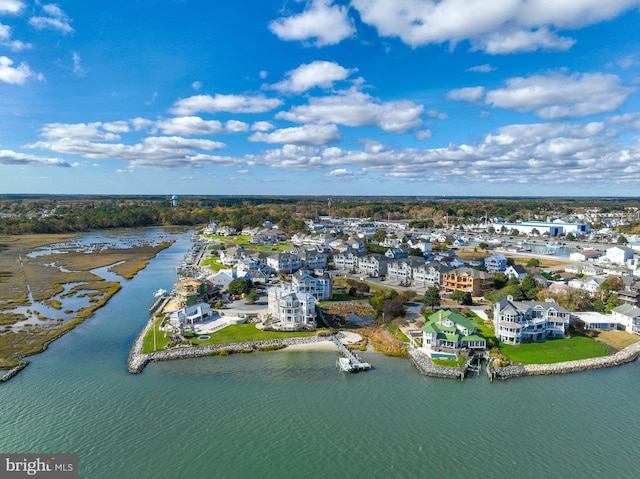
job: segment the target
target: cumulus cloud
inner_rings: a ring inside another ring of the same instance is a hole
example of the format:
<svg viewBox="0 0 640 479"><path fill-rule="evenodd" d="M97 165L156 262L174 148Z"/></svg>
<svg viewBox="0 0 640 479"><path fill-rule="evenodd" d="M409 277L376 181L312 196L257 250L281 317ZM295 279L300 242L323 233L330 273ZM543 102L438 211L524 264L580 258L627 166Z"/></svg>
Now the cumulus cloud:
<svg viewBox="0 0 640 479"><path fill-rule="evenodd" d="M22 11L26 4L21 0L0 0L0 14L18 14Z"/></svg>
<svg viewBox="0 0 640 479"><path fill-rule="evenodd" d="M271 123L267 121L259 121L252 124L250 129L253 131L269 131L275 129L275 126Z"/></svg>
<svg viewBox="0 0 640 479"><path fill-rule="evenodd" d="M488 73L496 70L494 69L496 68L489 64L481 64L483 65L479 65L472 67L469 68L465 71L472 72Z"/></svg>
<svg viewBox="0 0 640 479"><path fill-rule="evenodd" d="M27 79L34 75L34 74L27 63L23 62L17 67L13 67L13 60L5 56L0 56L0 81L2 81L10 84L21 85L25 83Z"/></svg>
<svg viewBox="0 0 640 479"><path fill-rule="evenodd" d="M365 126L377 126L388 132L395 133L403 133L421 126L421 117L424 112L424 107L408 100L391 102L382 102L354 89L350 89L334 96L311 98L308 105L293 106L288 112L279 112L275 117L298 123L335 124L354 127Z"/></svg>
<svg viewBox="0 0 640 479"><path fill-rule="evenodd" d="M224 126L220 121L214 120L205 120L197 116L187 116L183 117L178 117L164 120L160 120L154 125L166 134L176 134L188 136L200 134L215 134L239 132L248 131L249 127L246 123L233 120L228 121Z"/></svg>
<svg viewBox="0 0 640 479"><path fill-rule="evenodd" d="M29 24L39 30L45 29L58 31L64 34L72 33L74 30L70 24L71 20L57 4L46 4L41 7L42 11L42 15L38 16L34 16L29 19Z"/></svg>
<svg viewBox="0 0 640 479"><path fill-rule="evenodd" d="M25 43L21 41L12 39L11 27L7 25L0 23L0 46L4 46L8 47L11 51L17 52L31 48L33 46L29 43Z"/></svg>
<svg viewBox="0 0 640 479"><path fill-rule="evenodd" d="M10 150L0 150L0 164L5 165L28 166L44 166L67 167L72 166L67 162L58 158L48 158L20 153Z"/></svg>
<svg viewBox="0 0 640 479"><path fill-rule="evenodd" d="M330 125L306 125L299 127L288 128L276 130L271 133L257 132L249 137L250 141L258 142L288 144L301 145L319 146L338 141L342 138L337 126L332 124Z"/></svg>
<svg viewBox="0 0 640 479"><path fill-rule="evenodd" d="M331 0L313 0L304 12L272 21L269 25L270 30L282 40L295 41L304 41L314 39L318 47L336 44L356 33L352 22L348 15L348 7L333 5Z"/></svg>
<svg viewBox="0 0 640 479"><path fill-rule="evenodd" d="M447 95L447 99L454 100L463 101L476 102L483 98L485 91L484 87L468 87L457 89L451 90Z"/></svg>
<svg viewBox="0 0 640 479"><path fill-rule="evenodd" d="M75 124L54 123L43 126L40 133L44 140L26 146L32 149L44 149L63 154L80 156L86 159L103 160L114 159L128 162L128 168L176 169L181 168L194 168L206 165L233 166L241 163L241 159L225 156L216 156L201 152L217 151L226 147L225 143L205 139L176 136L149 136L137 142L128 143L123 141L120 134L129 133L133 124L137 132L140 128L156 127L153 122L137 119L130 122L119 121L108 123L99 122Z"/></svg>
<svg viewBox="0 0 640 479"><path fill-rule="evenodd" d="M332 88L334 82L344 80L351 74L352 70L347 69L334 62L322 61L315 61L309 64L304 64L293 70L286 73L286 79L273 85L272 88L282 92L300 93L315 87L325 88Z"/></svg>
<svg viewBox="0 0 640 479"><path fill-rule="evenodd" d="M339 177L348 175L350 170L357 168L370 174L410 181L461 181L499 184L503 182L557 185L568 183L609 184L613 176L621 183L640 185L640 147L636 139L630 146L617 141L605 121L582 124L560 123L544 123L508 125L488 134L476 144L450 144L444 147L425 149L412 148L395 149L376 142L367 142L361 150L340 148L285 145L280 148L245 157L250 164L292 171L314 171L329 170L327 177ZM617 125L631 123L637 120L636 116L614 117L611 122Z"/></svg>
<svg viewBox="0 0 640 479"><path fill-rule="evenodd" d="M597 0L559 0L552 3L547 0L468 0L352 0L351 6L357 10L363 22L375 27L381 36L398 37L412 47L449 42L454 45L464 40L472 40L475 48L484 50L488 53L508 53L541 49L565 50L571 47L575 41L555 34L553 29L574 29L613 18L638 4L638 0L613 0L605 2Z"/></svg>
<svg viewBox="0 0 640 479"><path fill-rule="evenodd" d="M177 101L169 111L175 115L184 116L192 115L199 112L207 112L211 113L221 111L236 113L261 113L269 111L281 105L282 101L278 99L268 98L262 95L255 96L237 95L228 95L216 94L215 96L205 95L198 95Z"/></svg>
<svg viewBox="0 0 640 479"><path fill-rule="evenodd" d="M507 80L505 88L488 91L486 95L486 103L494 107L517 110L523 112L534 111L536 115L544 119L557 119L573 117L581 117L589 115L614 111L624 103L633 89L621 85L618 77L612 74L592 73L566 75L558 73L557 74L539 75L526 78L515 78Z"/></svg>

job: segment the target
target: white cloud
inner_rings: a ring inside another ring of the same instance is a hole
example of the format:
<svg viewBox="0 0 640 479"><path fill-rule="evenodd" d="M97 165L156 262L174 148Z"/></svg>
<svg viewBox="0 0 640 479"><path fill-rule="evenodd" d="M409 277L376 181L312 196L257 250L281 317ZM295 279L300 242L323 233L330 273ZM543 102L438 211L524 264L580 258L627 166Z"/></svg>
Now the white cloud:
<svg viewBox="0 0 640 479"><path fill-rule="evenodd" d="M315 61L309 64L304 64L286 74L286 79L273 85L272 88L282 92L287 92L300 93L315 87L328 88L332 88L334 82L344 80L354 71L347 69L334 62L322 61Z"/></svg>
<svg viewBox="0 0 640 479"><path fill-rule="evenodd" d="M488 73L495 70L495 67L494 67L489 64L481 64L483 65L479 65L472 67L469 68L465 71L472 72Z"/></svg>
<svg viewBox="0 0 640 479"><path fill-rule="evenodd" d="M32 47L32 44L23 42L18 40L12 40L11 26L5 25L0 23L0 46L4 46L8 47L11 51L17 52L29 49Z"/></svg>
<svg viewBox="0 0 640 479"><path fill-rule="evenodd" d="M485 91L484 87L464 87L466 88L455 89L450 91L447 95L447 99L461 101L477 102L479 100L484 96Z"/></svg>
<svg viewBox="0 0 640 479"><path fill-rule="evenodd" d="M233 166L240 164L242 159L225 156L215 156L201 152L217 151L227 147L224 143L201 138L186 138L179 136L149 136L136 143L127 144L118 133L122 134L131 132L131 126L137 131L146 128L156 128L156 122L138 118L130 121L116 121L108 123L96 122L91 123L69 124L56 123L44 125L40 132L44 140L26 146L32 149L44 149L64 154L81 156L86 159L103 160L115 159L128 162L128 168L172 169L187 168L197 168L206 165Z"/></svg>
<svg viewBox="0 0 640 479"><path fill-rule="evenodd" d="M70 24L71 20L57 4L47 4L42 6L42 10L45 16L34 16L29 19L29 24L39 30L47 29L59 31L64 34L72 33L74 30Z"/></svg>
<svg viewBox="0 0 640 479"><path fill-rule="evenodd" d="M22 11L25 6L24 2L20 0L0 0L0 14L18 14Z"/></svg>
<svg viewBox="0 0 640 479"><path fill-rule="evenodd" d="M397 133L403 133L415 128L419 128L422 123L420 118L424 111L424 107L409 100L383 103L366 94L351 89L334 96L311 98L308 105L294 106L287 112L279 112L275 117L298 123L317 123L324 124L331 123L353 127L364 126L377 126L388 132Z"/></svg>
<svg viewBox="0 0 640 479"><path fill-rule="evenodd" d="M447 113L445 112L440 112L437 110L433 109L427 111L426 114L428 117L436 119L445 120L449 118Z"/></svg>
<svg viewBox="0 0 640 479"><path fill-rule="evenodd" d="M637 115L611 117L611 121L581 124L561 123L541 123L508 125L488 134L476 144L450 144L444 147L425 149L412 148L394 149L377 142L366 142L362 150L352 150L335 147L320 147L285 145L281 148L247 156L247 163L292 171L317 171L328 170L327 177L348 177L350 169L357 168L370 174L406 181L431 181L446 182L463 181L469 183L498 184L505 181L535 185L562 185L566 183L610 185L612 176L621 184L640 186L640 138L631 139L630 146L616 140L615 133L608 129L607 123L629 126L638 119Z"/></svg>
<svg viewBox="0 0 640 479"><path fill-rule="evenodd" d="M268 72L264 70L261 70L259 73L259 77L262 79L266 79L268 75Z"/></svg>
<svg viewBox="0 0 640 479"><path fill-rule="evenodd" d="M67 167L72 166L67 162L58 158L48 158L20 153L10 150L0 150L0 164L5 165L28 166L44 166Z"/></svg>
<svg viewBox="0 0 640 479"><path fill-rule="evenodd" d="M273 20L269 25L270 30L282 40L299 41L314 39L317 46L334 45L355 34L353 23L348 16L348 7L333 5L331 0L313 0L303 13Z"/></svg>
<svg viewBox="0 0 640 479"><path fill-rule="evenodd" d="M494 107L517 110L523 112L533 111L540 117L544 119L556 119L572 117L581 117L589 115L614 111L623 104L633 89L622 86L618 77L612 74L592 73L565 75L557 72L557 74L539 75L526 78L515 78L507 80L505 88L488 91L486 95L486 103Z"/></svg>
<svg viewBox="0 0 640 479"><path fill-rule="evenodd" d="M198 81L193 81L191 85L192 87L195 91L199 91L202 87L202 82Z"/></svg>
<svg viewBox="0 0 640 479"><path fill-rule="evenodd" d="M5 56L0 56L0 81L2 81L10 84L21 85L25 83L28 78L34 75L27 63L23 62L17 67L12 66L14 61Z"/></svg>
<svg viewBox="0 0 640 479"><path fill-rule="evenodd" d="M86 71L82 65L81 62L81 58L78 52L72 52L73 70L74 75L79 76L77 77L82 77L86 76Z"/></svg>
<svg viewBox="0 0 640 479"><path fill-rule="evenodd" d="M501 0L352 0L351 6L357 10L363 22L375 27L381 36L397 37L413 47L448 42L454 45L464 40L472 40L476 48L486 49L488 53L502 53L540 49L564 50L570 47L574 40L556 36L553 29L574 29L613 18L638 4L638 0L613 0L604 2L600 0Z"/></svg>
<svg viewBox="0 0 640 479"><path fill-rule="evenodd" d="M256 96L234 95L226 95L216 94L215 96L205 95L198 95L177 101L170 110L171 113L182 116L191 115L198 112L207 112L211 113L221 111L236 113L260 113L269 111L281 105L282 101L278 99L271 99L261 95Z"/></svg>
<svg viewBox="0 0 640 479"><path fill-rule="evenodd" d="M253 131L269 131L275 129L275 127L272 123L265 121L258 121L253 124L250 129Z"/></svg>
<svg viewBox="0 0 640 479"><path fill-rule="evenodd" d="M220 121L214 120L205 120L197 116L186 116L156 121L155 126L166 134L176 134L188 136L195 135L204 135L243 132L249 131L249 125L243 122L234 120L229 120L223 125Z"/></svg>
<svg viewBox="0 0 640 479"><path fill-rule="evenodd" d="M259 142L289 144L315 146L319 146L338 141L342 138L336 125L330 125L306 125L299 127L288 128L276 130L271 133L257 132L249 137L249 141Z"/></svg>
<svg viewBox="0 0 640 479"><path fill-rule="evenodd" d="M417 139L422 140L427 139L432 137L432 133L431 130L427 130L421 130L417 132L416 131L416 135Z"/></svg>
<svg viewBox="0 0 640 479"><path fill-rule="evenodd" d="M520 52L529 52L539 50L564 51L568 50L575 44L575 40L567 37L561 37L550 31L546 28L541 28L533 31L527 30L508 30L492 32L474 42L474 46L471 50L482 50L489 54L506 54Z"/></svg>

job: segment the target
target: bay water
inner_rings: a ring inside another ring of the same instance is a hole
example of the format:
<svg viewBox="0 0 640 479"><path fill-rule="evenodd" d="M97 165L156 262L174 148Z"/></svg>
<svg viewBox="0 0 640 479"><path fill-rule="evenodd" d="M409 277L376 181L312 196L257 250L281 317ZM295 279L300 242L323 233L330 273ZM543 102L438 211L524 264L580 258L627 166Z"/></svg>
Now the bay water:
<svg viewBox="0 0 640 479"><path fill-rule="evenodd" d="M343 374L335 368L337 353L285 351L244 354L149 364L140 376L127 373L127 355L131 344L147 320L153 290L170 287L176 280L174 270L190 245L188 232L131 280L122 282L123 288L94 317L55 342L44 353L30 358L31 364L16 377L0 386L0 453L78 453L80 478L346 478L634 478L640 475L640 427L637 414L640 395L640 362L592 372L491 382L483 375L460 381L425 378L406 359L390 358L371 352L365 354L375 369L357 374Z"/></svg>

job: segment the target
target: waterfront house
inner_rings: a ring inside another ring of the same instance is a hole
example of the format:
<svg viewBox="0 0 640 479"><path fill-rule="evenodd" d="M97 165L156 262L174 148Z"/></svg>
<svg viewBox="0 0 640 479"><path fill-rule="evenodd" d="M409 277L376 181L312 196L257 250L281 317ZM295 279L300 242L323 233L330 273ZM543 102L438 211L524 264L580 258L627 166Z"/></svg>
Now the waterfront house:
<svg viewBox="0 0 640 479"><path fill-rule="evenodd" d="M427 317L427 323L421 328L423 339L422 346L432 358L435 349L443 348L452 349L469 348L467 349L486 350L486 340L482 337L476 334L477 324L473 321L458 313L442 309Z"/></svg>
<svg viewBox="0 0 640 479"><path fill-rule="evenodd" d="M531 341L543 341L549 338L564 338L569 325L570 313L549 298L546 302L532 301L514 301L511 295L495 303L493 320L496 337L499 341L509 344L519 344Z"/></svg>
<svg viewBox="0 0 640 479"><path fill-rule="evenodd" d="M482 296L487 291L494 288L494 277L491 273L480 271L466 267L454 269L442 275L442 291L445 293L450 293L454 291L459 291L470 292L472 296L477 297Z"/></svg>
<svg viewBox="0 0 640 479"><path fill-rule="evenodd" d="M208 303L201 302L178 310L170 314L169 321L171 325L177 328L189 328L193 329L194 324L208 319L213 317L214 313Z"/></svg>
<svg viewBox="0 0 640 479"><path fill-rule="evenodd" d="M624 304L617 307L612 310L612 318L620 324L625 331L632 333L640 334L640 307Z"/></svg>
<svg viewBox="0 0 640 479"><path fill-rule="evenodd" d="M306 329L316 329L316 300L312 294L295 291L291 285L283 285L268 288L268 314L270 319L268 327L274 329L288 331L294 331Z"/></svg>

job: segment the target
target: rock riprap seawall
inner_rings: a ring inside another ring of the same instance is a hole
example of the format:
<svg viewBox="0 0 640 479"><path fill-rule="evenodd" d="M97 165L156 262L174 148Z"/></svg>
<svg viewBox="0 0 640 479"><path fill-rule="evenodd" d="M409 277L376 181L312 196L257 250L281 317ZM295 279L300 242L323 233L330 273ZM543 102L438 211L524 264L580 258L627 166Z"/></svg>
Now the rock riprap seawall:
<svg viewBox="0 0 640 479"><path fill-rule="evenodd" d="M490 364L488 368L488 374L491 378L502 379L507 379L517 377L556 374L564 374L568 373L592 370L622 365L636 360L640 355L640 342L637 342L609 356L549 364L514 364L502 367L495 367Z"/></svg>
<svg viewBox="0 0 640 479"><path fill-rule="evenodd" d="M300 344L308 344L327 341L332 338L319 336L288 338L282 339L223 344L205 346L187 347L155 352L147 354L142 354L142 348L144 336L152 325L150 321L134 342L129 354L128 367L129 372L133 374L141 373L146 365L152 361L162 361L193 358L210 356L224 352L231 353L252 351L264 347L290 346Z"/></svg>
<svg viewBox="0 0 640 479"><path fill-rule="evenodd" d="M466 371L466 367L450 367L438 366L433 363L427 354L415 348L409 348L408 353L411 360L418 370L423 374L427 376L432 377L451 379L463 379Z"/></svg>

